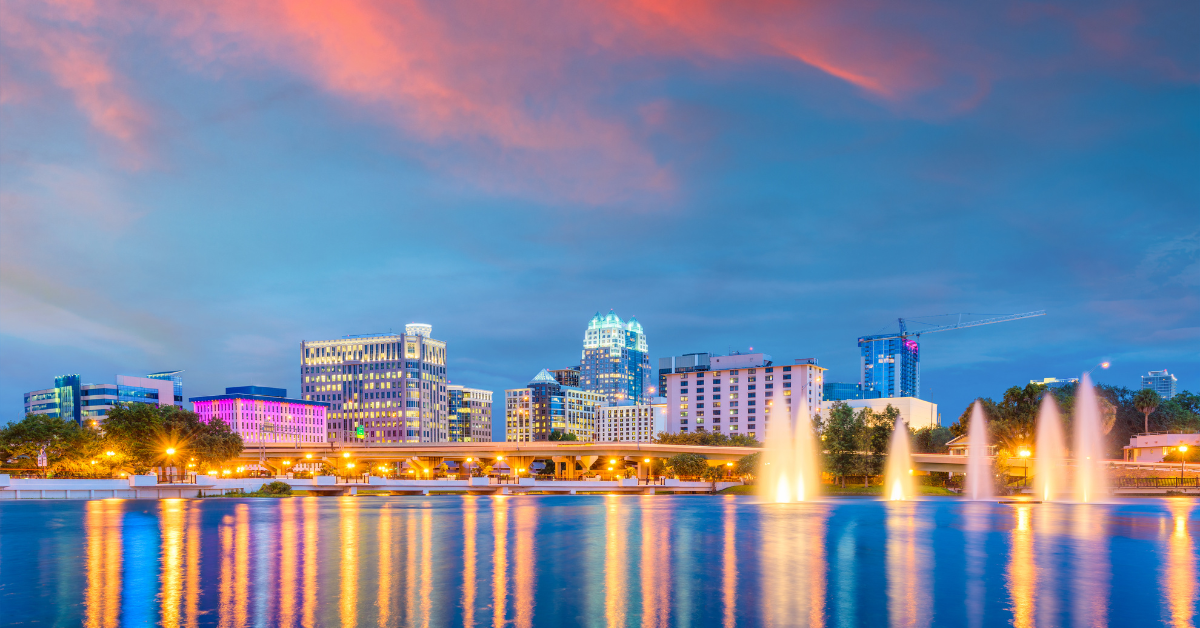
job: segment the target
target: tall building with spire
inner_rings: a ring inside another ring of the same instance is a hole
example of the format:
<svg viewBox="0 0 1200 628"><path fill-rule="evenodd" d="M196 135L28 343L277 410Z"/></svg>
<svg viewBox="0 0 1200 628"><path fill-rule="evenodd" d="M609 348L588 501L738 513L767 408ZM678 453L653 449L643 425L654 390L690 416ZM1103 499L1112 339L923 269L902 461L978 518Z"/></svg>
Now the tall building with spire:
<svg viewBox="0 0 1200 628"><path fill-rule="evenodd" d="M603 394L610 405L621 402L648 403L655 394L651 385L651 373L646 336L640 323L633 316L625 323L611 310L607 315L601 316L598 312L589 323L585 333L580 372L580 385L583 390Z"/></svg>

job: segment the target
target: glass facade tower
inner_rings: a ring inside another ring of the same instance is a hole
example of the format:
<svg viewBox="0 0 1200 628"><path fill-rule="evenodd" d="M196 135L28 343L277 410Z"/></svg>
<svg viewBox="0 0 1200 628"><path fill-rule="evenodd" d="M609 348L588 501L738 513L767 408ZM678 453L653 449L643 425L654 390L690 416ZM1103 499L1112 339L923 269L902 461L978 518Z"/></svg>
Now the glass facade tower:
<svg viewBox="0 0 1200 628"><path fill-rule="evenodd" d="M598 312L589 323L585 333L580 373L580 385L583 390L603 394L610 405L628 401L640 404L650 403L651 373L646 337L639 321L631 317L628 322L623 322L612 310L603 317Z"/></svg>
<svg viewBox="0 0 1200 628"><path fill-rule="evenodd" d="M919 344L915 338L899 336L879 339L867 337L859 338L861 369L861 380L865 398L919 397L920 380L919 365Z"/></svg>

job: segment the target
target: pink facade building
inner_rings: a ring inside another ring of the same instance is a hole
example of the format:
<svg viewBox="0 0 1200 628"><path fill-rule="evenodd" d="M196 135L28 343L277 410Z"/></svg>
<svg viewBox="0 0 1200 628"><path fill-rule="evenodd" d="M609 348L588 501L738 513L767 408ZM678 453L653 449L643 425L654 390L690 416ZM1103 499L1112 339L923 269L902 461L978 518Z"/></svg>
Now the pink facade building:
<svg viewBox="0 0 1200 628"><path fill-rule="evenodd" d="M741 434L760 439L765 436L768 421L774 416L792 416L793 408L806 404L812 417L821 412L824 367L816 366L816 359L803 359L789 365L774 365L769 355L755 353L724 356L712 356L707 369L684 372L661 373L667 399L666 432L684 433L701 431Z"/></svg>
<svg viewBox="0 0 1200 628"><path fill-rule="evenodd" d="M194 410L202 421L207 423L215 417L230 425L233 431L241 436L247 445L258 443L314 443L327 442L327 403L286 398L286 389L252 386L226 388L226 394L191 398Z"/></svg>

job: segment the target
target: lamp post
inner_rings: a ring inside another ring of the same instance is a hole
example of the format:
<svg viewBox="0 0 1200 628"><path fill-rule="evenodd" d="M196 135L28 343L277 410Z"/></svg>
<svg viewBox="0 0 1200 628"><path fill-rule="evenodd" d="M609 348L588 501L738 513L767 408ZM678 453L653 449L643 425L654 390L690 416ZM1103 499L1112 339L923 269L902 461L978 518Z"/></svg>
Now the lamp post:
<svg viewBox="0 0 1200 628"><path fill-rule="evenodd" d="M1024 463L1023 472L1023 482L1022 486L1027 488L1028 466L1028 458L1030 457L1031 453L1029 449L1021 449L1019 452L1019 456L1023 459Z"/></svg>

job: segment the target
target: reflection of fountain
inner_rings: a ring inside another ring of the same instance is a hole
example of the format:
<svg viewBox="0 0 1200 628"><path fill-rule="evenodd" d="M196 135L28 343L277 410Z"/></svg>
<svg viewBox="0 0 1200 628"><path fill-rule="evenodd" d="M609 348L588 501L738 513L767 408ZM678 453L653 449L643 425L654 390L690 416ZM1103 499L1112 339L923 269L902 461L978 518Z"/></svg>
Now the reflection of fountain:
<svg viewBox="0 0 1200 628"><path fill-rule="evenodd" d="M821 628L826 627L827 574L833 566L827 561L827 522L830 512L826 504L815 503L784 510L766 511L762 521L761 544L761 557L763 569L759 570L762 580L762 624L769 625ZM747 623L745 615L731 623L727 614L725 626Z"/></svg>
<svg viewBox="0 0 1200 628"><path fill-rule="evenodd" d="M1073 563L1071 567L1073 578L1071 593L1073 624L1081 627L1108 626L1109 589L1111 574L1108 540L1112 538L1107 530L1107 514L1104 506L1088 505L1074 507L1074 545L1072 553Z"/></svg>
<svg viewBox="0 0 1200 628"><path fill-rule="evenodd" d="M771 421L768 430L765 455L760 471L760 493L765 500L780 503L815 500L819 495L819 475L814 434L807 405L800 404L794 421L790 420L782 406L775 406L775 420Z"/></svg>
<svg viewBox="0 0 1200 628"><path fill-rule="evenodd" d="M1087 373L1080 380L1074 420L1074 455L1076 467L1075 480L1076 500L1082 502L1095 502L1107 493L1107 486L1103 464L1104 451L1102 437L1103 433L1098 398Z"/></svg>
<svg viewBox="0 0 1200 628"><path fill-rule="evenodd" d="M1052 395L1045 394L1039 412L1036 439L1036 462L1034 484L1034 496L1044 501L1049 501L1063 492L1066 483L1064 469L1065 446L1060 417Z"/></svg>
<svg viewBox="0 0 1200 628"><path fill-rule="evenodd" d="M1186 499L1172 499L1168 505L1172 518L1172 528L1167 541L1166 558L1162 564L1161 572L1162 594L1165 597L1163 607L1170 617L1169 622L1175 626L1190 626L1198 589L1193 544L1188 528L1188 523L1192 506Z"/></svg>
<svg viewBox="0 0 1200 628"><path fill-rule="evenodd" d="M889 454L885 471L885 497L890 500L909 500L915 497L915 489L912 475L911 458L908 427L906 421L901 418L897 418L889 450Z"/></svg>
<svg viewBox="0 0 1200 628"><path fill-rule="evenodd" d="M887 504L886 531L887 536L886 555L887 605L889 625L899 627L921 628L930 625L933 615L932 590L930 572L933 565L933 558L929 538L927 519L918 518L916 509L920 504L910 503Z"/></svg>
<svg viewBox="0 0 1200 628"><path fill-rule="evenodd" d="M993 497L991 463L988 454L988 444L986 418L980 402L976 401L973 407L969 425L968 440L968 457L966 483L966 491L968 499L975 500L986 500Z"/></svg>

